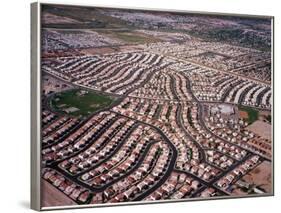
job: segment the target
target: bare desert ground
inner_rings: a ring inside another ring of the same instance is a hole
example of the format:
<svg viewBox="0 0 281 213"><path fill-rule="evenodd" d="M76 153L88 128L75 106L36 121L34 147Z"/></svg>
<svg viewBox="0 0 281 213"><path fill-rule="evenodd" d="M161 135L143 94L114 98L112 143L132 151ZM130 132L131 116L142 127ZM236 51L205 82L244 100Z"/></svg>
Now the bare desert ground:
<svg viewBox="0 0 281 213"><path fill-rule="evenodd" d="M262 137L266 139L271 140L271 125L262 121L258 120L259 121L255 121L254 123L247 127L247 129Z"/></svg>
<svg viewBox="0 0 281 213"><path fill-rule="evenodd" d="M256 185L265 190L265 192L270 193L272 192L272 181L271 166L271 162L265 161L258 166L252 171L245 176L244 177L243 179L248 182Z"/></svg>
<svg viewBox="0 0 281 213"><path fill-rule="evenodd" d="M51 184L44 180L43 179L41 183L42 191L42 206L45 207L64 206L72 205L76 205L76 203L53 186Z"/></svg>
<svg viewBox="0 0 281 213"><path fill-rule="evenodd" d="M249 184L250 188L254 188L257 187L266 193L272 193L272 179L271 166L271 162L267 161L265 161L263 162L250 172L241 179L242 182ZM238 187L233 191L234 196L235 195L245 195L249 193L247 193L243 191Z"/></svg>

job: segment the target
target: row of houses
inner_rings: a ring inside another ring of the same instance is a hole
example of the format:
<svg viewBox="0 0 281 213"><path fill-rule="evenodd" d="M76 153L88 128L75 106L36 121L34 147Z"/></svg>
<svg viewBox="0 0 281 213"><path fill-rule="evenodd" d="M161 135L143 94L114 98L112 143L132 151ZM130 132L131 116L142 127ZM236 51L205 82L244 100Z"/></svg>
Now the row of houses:
<svg viewBox="0 0 281 213"><path fill-rule="evenodd" d="M117 149L117 148L125 138L125 137L135 123L134 121L123 118L119 118L114 122L107 128L106 128L104 132L97 137L91 140L91 144L88 148L83 150L80 154L68 159L64 161L59 165L64 169L72 174L76 174L90 168L106 158ZM96 134L96 131L88 133L85 137L93 138L90 134ZM74 146L75 147L76 143Z"/></svg>
<svg viewBox="0 0 281 213"><path fill-rule="evenodd" d="M49 168L44 168L42 171L42 175L43 179L47 181L71 199L80 204L84 204L88 202L92 195L91 191L68 179L60 173L53 169Z"/></svg>
<svg viewBox="0 0 281 213"><path fill-rule="evenodd" d="M94 136L97 136L98 131L101 131L102 129L106 129L107 125L108 125L116 119L116 115L114 113L106 112L100 112L92 117L74 131L70 132L63 140L46 148L43 148L42 152L43 156L43 161L47 162L51 162L63 159L84 147L89 143Z"/></svg>
<svg viewBox="0 0 281 213"><path fill-rule="evenodd" d="M241 177L251 170L257 165L261 162L260 159L260 157L256 155L253 155L248 159L237 167L228 173L219 180L216 183L217 186L227 191L230 186L234 183Z"/></svg>
<svg viewBox="0 0 281 213"><path fill-rule="evenodd" d="M271 89L269 85L255 81L247 80L243 77L235 76L204 68L194 69L192 65L186 65L182 71L187 75L189 79L192 83L192 91L195 96L200 100L205 101L220 101L229 103L240 104L257 107L268 109L270 109L272 104Z"/></svg>
<svg viewBox="0 0 281 213"><path fill-rule="evenodd" d="M238 145L246 149L246 150L238 150L238 153L233 156L237 159L242 159L246 154L247 149L262 156L269 159L271 158L271 141L268 139L262 137L251 131L247 129L248 123L239 118L233 119L228 118L230 117L223 117L223 113L221 111L217 111L216 113L205 119L206 126L216 135L224 139L225 140Z"/></svg>
<svg viewBox="0 0 281 213"><path fill-rule="evenodd" d="M68 118L64 116L65 117L60 118L45 128L43 130L43 139L42 137L43 149L45 145L49 145L59 141L60 138L65 136L67 134L80 123L80 120L75 118Z"/></svg>
<svg viewBox="0 0 281 213"><path fill-rule="evenodd" d="M49 63L45 62L42 66L44 70L64 79L73 82L78 85L84 86L95 89L106 91L111 93L124 94L128 91L138 86L147 79L149 75L167 66L169 62L163 60L163 57L159 55L143 51L137 51L135 52L130 51L114 54L105 54L101 56L84 56L70 57L65 60L57 59L55 63L51 62Z"/></svg>
<svg viewBox="0 0 281 213"><path fill-rule="evenodd" d="M108 202L119 202L131 200L144 193L149 189L155 185L161 178L164 175L171 157L169 146L165 142L161 141L160 142L153 144L149 150L149 151L141 165L132 173L117 182L116 182L106 189L103 193L105 197Z"/></svg>
<svg viewBox="0 0 281 213"><path fill-rule="evenodd" d="M97 187L101 187L118 178L122 176L126 175L126 173L132 171L141 159L146 153L145 150L153 143L161 139L160 135L152 131L149 127L145 127L140 124L130 135L126 140L122 147L112 156L104 163L100 165L81 175L80 179L90 185L94 185Z"/></svg>
<svg viewBox="0 0 281 213"><path fill-rule="evenodd" d="M195 180L186 174L184 173L172 172L172 173L168 179L159 188L149 195L143 200L148 201L153 201L162 199L180 199L190 197L194 191L195 191L202 185L199 181Z"/></svg>

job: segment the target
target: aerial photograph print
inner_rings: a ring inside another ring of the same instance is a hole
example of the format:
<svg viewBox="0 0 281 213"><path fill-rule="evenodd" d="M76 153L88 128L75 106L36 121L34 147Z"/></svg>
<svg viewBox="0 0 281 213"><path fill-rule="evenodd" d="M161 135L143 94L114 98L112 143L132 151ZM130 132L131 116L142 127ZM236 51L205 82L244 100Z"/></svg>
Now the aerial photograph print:
<svg viewBox="0 0 281 213"><path fill-rule="evenodd" d="M41 119L41 207L52 207L115 204L151 203L165 201L186 201L210 199L262 196L273 196L273 142L272 131L273 121L272 108L273 102L272 17L151 10L42 4L41 10Z"/></svg>

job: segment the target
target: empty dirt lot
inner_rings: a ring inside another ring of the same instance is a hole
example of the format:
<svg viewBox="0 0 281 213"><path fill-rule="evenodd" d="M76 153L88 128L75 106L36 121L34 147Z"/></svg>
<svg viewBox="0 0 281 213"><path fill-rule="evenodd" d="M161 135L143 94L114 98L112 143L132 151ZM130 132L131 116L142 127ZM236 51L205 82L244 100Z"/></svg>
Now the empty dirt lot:
<svg viewBox="0 0 281 213"><path fill-rule="evenodd" d="M76 205L76 203L68 197L45 180L42 180L41 184L42 190L42 206L45 207L66 206L71 205Z"/></svg>

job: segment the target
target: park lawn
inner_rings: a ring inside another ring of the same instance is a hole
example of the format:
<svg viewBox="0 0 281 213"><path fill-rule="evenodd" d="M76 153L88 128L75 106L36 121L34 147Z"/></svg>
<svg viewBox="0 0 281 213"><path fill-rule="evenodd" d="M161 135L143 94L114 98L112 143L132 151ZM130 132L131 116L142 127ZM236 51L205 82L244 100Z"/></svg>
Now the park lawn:
<svg viewBox="0 0 281 213"><path fill-rule="evenodd" d="M133 43L144 43L154 41L154 40L148 37L136 34L137 33L124 32L120 32L116 34L116 37L126 42Z"/></svg>
<svg viewBox="0 0 281 213"><path fill-rule="evenodd" d="M113 98L103 95L88 91L86 94L80 94L81 90L77 89L73 89L75 90L70 90L59 93L54 95L54 97L50 100L50 104L53 109L60 112L66 113L73 116L85 116L93 113L96 111L108 106L113 102ZM71 108L77 108L77 111L71 112L65 112L66 109L73 107Z"/></svg>
<svg viewBox="0 0 281 213"><path fill-rule="evenodd" d="M247 113L248 114L248 118L244 119L250 124L251 124L255 121L258 120L259 116L259 111L253 108L245 106L239 106L239 110Z"/></svg>
<svg viewBox="0 0 281 213"><path fill-rule="evenodd" d="M104 30L106 31L99 31L99 33L104 33L104 34L113 38L116 38L125 42L126 42L133 44L137 44L148 43L160 41L162 40L155 38L151 36L146 35L142 33L136 32L130 30L126 31L108 31Z"/></svg>

